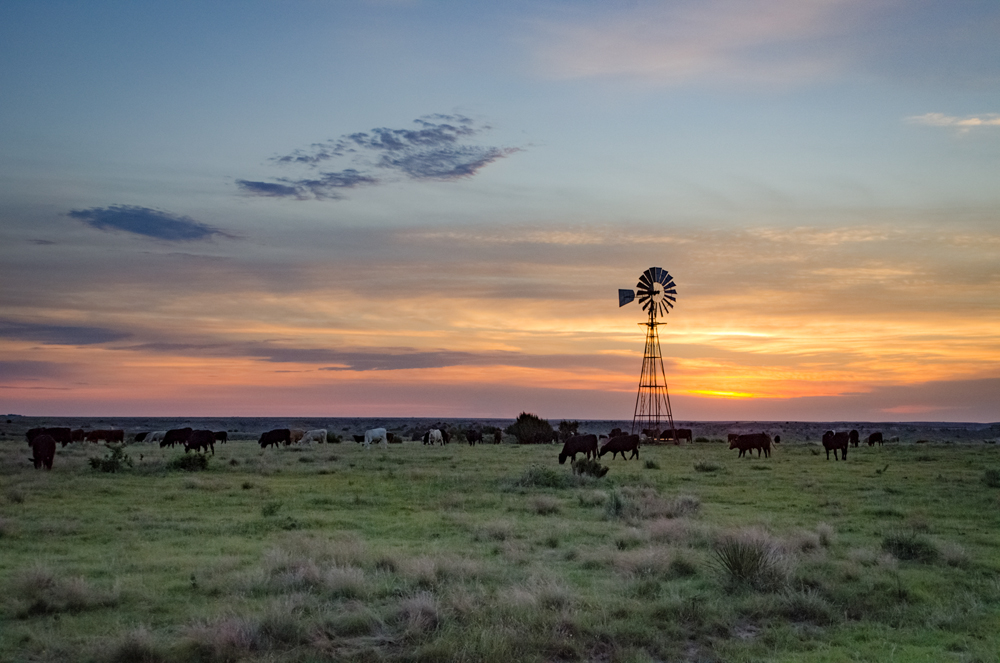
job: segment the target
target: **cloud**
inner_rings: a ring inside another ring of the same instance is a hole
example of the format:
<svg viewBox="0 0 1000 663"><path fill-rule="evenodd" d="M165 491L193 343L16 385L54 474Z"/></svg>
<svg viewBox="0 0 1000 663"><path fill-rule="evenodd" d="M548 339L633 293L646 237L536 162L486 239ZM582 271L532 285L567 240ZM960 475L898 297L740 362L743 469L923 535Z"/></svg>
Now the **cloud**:
<svg viewBox="0 0 1000 663"><path fill-rule="evenodd" d="M852 21L859 22L867 12L884 3L853 0L756 0L702 0L685 2L629 4L628 9L611 14L592 15L568 20L561 18L537 23L535 55L544 73L554 78L629 77L652 81L661 85L711 80L776 83L813 79L842 69L847 56L826 44L830 37L846 31Z"/></svg>
<svg viewBox="0 0 1000 663"><path fill-rule="evenodd" d="M56 362L24 360L0 360L0 374L6 380L34 380L46 378L56 378L64 376L67 372L65 366Z"/></svg>
<svg viewBox="0 0 1000 663"><path fill-rule="evenodd" d="M474 145L461 142L490 129L488 125L478 126L472 119L458 115L435 114L415 119L416 129L375 128L369 131L350 134L270 159L273 163L283 166L297 166L317 171L321 164L335 160L350 161L355 167L319 173L315 176L298 178L278 177L272 181L236 180L242 192L255 196L304 200L311 199L341 199L341 190L366 185L384 184L394 178L376 176L381 171L420 181L450 181L473 176L486 166L522 149Z"/></svg>
<svg viewBox="0 0 1000 663"><path fill-rule="evenodd" d="M99 327L29 323L6 320L0 320L0 338L6 338L36 342L48 345L94 345L118 341L130 337L131 333Z"/></svg>
<svg viewBox="0 0 1000 663"><path fill-rule="evenodd" d="M986 127L1000 127L1000 113L990 113L978 115L970 115L962 117L950 116L940 113L933 112L922 115L906 117L905 121L926 126L943 127L956 129L961 133L966 133L971 130Z"/></svg>
<svg viewBox="0 0 1000 663"><path fill-rule="evenodd" d="M188 217L175 215L165 212L145 207L126 205L113 205L108 207L98 207L81 210L72 210L67 214L72 218L79 220L96 229L108 231L123 231L148 237L170 241L196 241L210 238L214 235L231 236L216 228L196 221Z"/></svg>

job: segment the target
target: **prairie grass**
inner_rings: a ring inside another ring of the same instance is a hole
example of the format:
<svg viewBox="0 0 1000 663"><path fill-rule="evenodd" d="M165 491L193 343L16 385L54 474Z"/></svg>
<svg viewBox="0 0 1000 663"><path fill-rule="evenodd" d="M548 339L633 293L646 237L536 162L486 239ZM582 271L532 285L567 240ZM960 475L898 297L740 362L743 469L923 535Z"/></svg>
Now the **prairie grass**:
<svg viewBox="0 0 1000 663"><path fill-rule="evenodd" d="M332 457L323 447L261 450L255 441L220 444L208 469L192 474L164 469L176 451L143 447L134 466L109 475L90 471L88 459L105 451L83 445L60 449L52 473L34 471L19 445L0 446L0 542L0 660L177 662L184 661L484 661L849 660L989 660L1000 647L1000 566L1000 517L996 491L983 479L984 467L997 466L997 446L898 445L853 451L847 463L828 463L808 445L787 444L770 459L739 462L724 444L648 447L642 453L660 468L614 459L605 478L579 477L557 462L556 446L501 445L425 447L418 442L365 451L355 444L340 445ZM916 459L922 452L938 459L933 463Z"/></svg>

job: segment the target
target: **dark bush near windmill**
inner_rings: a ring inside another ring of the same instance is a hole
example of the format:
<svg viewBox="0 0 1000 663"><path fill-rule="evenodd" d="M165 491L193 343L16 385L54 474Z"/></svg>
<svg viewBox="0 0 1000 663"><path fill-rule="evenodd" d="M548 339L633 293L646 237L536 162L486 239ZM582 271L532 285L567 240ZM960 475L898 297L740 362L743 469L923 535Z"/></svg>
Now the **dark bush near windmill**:
<svg viewBox="0 0 1000 663"><path fill-rule="evenodd" d="M505 432L516 437L519 444L537 444L552 443L555 433L549 422L533 414L522 412L513 425L508 426Z"/></svg>

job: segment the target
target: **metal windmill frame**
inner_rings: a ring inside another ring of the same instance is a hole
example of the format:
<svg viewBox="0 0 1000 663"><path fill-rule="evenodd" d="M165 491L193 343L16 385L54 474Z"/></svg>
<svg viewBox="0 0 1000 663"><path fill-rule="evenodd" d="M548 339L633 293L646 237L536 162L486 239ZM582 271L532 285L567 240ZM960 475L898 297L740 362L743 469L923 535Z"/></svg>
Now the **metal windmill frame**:
<svg viewBox="0 0 1000 663"><path fill-rule="evenodd" d="M669 394L658 334L658 327L667 323L657 321L657 314L666 315L676 299L676 288L673 280L667 271L657 267L651 267L642 274L635 290L619 290L619 305L623 306L638 297L643 309L648 312L647 322L638 323L646 326L644 354L631 430L632 434L648 429L658 438L664 423L669 427L672 439L677 440Z"/></svg>

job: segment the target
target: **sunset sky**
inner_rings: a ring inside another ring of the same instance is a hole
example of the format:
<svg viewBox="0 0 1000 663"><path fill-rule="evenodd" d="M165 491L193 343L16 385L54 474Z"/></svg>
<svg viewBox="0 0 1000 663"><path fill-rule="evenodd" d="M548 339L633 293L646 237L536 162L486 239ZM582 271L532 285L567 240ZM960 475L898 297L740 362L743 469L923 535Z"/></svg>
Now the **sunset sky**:
<svg viewBox="0 0 1000 663"><path fill-rule="evenodd" d="M616 294L652 265L670 271L679 297L660 334L674 414L680 420L1000 421L1000 4L994 0L682 0L662 2L424 2L420 1L62 2L9 0L0 4L0 411L30 415L514 417L524 410L549 418L631 419L643 348L642 312L635 303L619 308Z"/></svg>

